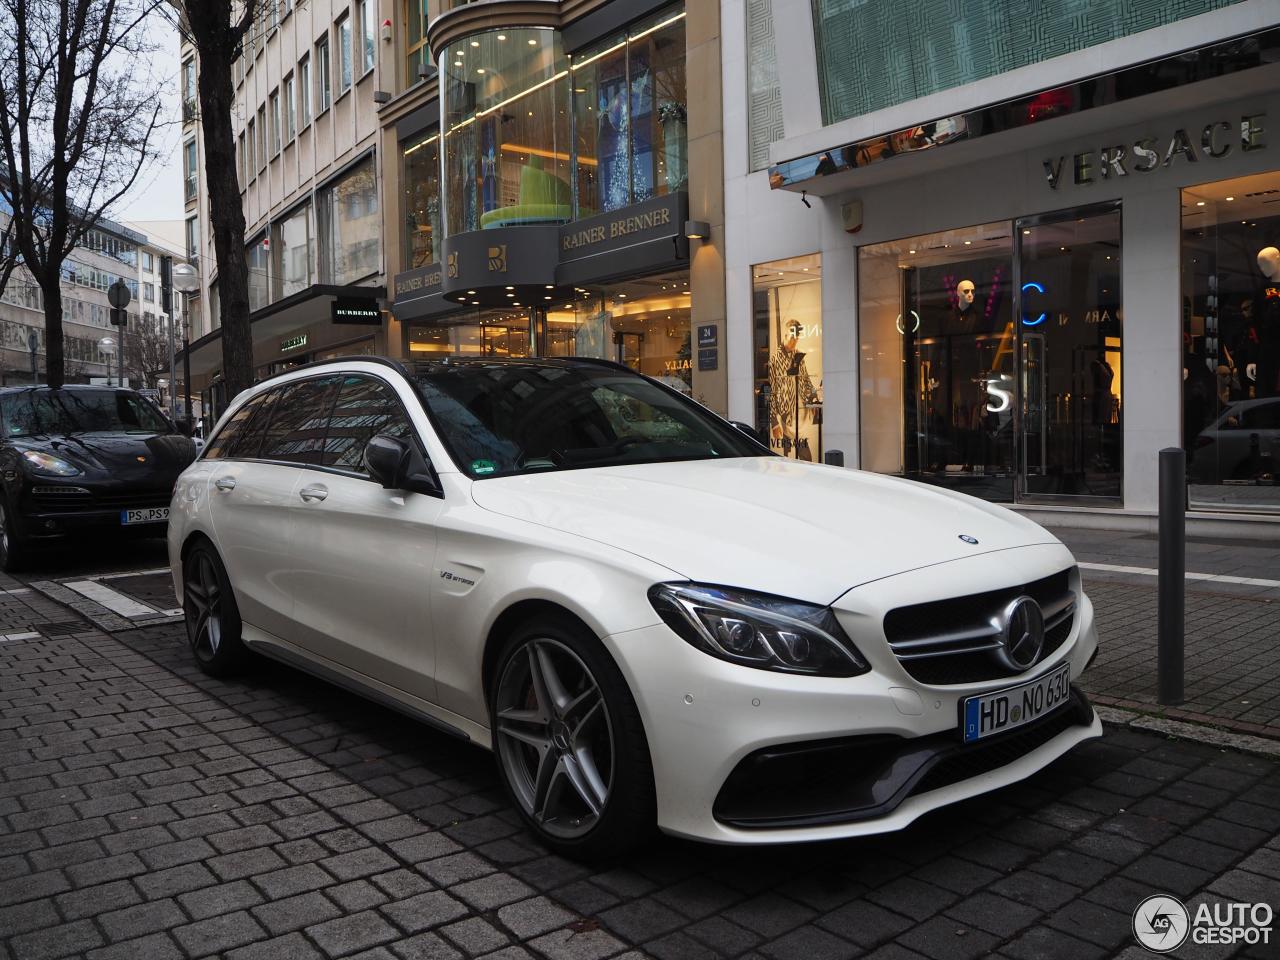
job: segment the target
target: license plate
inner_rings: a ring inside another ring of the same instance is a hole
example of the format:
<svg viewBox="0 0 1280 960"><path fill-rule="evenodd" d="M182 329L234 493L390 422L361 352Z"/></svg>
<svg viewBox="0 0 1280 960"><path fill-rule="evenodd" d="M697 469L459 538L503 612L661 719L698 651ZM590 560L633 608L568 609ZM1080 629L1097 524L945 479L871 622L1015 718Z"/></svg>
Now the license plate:
<svg viewBox="0 0 1280 960"><path fill-rule="evenodd" d="M121 523L126 525L167 521L169 516L169 507L155 507L153 508L129 509L121 510Z"/></svg>
<svg viewBox="0 0 1280 960"><path fill-rule="evenodd" d="M1065 704L1070 696L1070 663L1064 663L1051 672L1031 681L997 692L966 698L963 702L963 742L971 742L1014 729L1040 718Z"/></svg>

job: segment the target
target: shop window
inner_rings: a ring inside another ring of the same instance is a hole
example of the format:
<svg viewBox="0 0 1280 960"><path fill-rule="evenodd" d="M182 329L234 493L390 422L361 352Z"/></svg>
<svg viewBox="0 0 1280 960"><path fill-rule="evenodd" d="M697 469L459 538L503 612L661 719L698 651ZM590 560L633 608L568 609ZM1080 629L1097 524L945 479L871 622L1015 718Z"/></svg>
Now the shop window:
<svg viewBox="0 0 1280 960"><path fill-rule="evenodd" d="M823 455L823 392L821 260L820 253L757 265L753 269L754 352L756 426L778 453L797 459L820 462Z"/></svg>
<svg viewBox="0 0 1280 960"><path fill-rule="evenodd" d="M1218 509L1280 510L1280 212L1273 211L1280 188L1280 173L1274 172L1192 187L1182 191L1182 239L1183 353L1182 376L1183 442L1186 451L1190 501L1194 505Z"/></svg>
<svg viewBox="0 0 1280 960"><path fill-rule="evenodd" d="M404 147L403 179L405 196L404 222L406 231L405 242L407 270L441 261L440 245L442 238L440 229L439 134L434 132Z"/></svg>
<svg viewBox="0 0 1280 960"><path fill-rule="evenodd" d="M573 300L549 304L546 311L546 355L590 357L613 360L661 381L687 395L692 393L689 273L682 272L628 280L607 287L577 290Z"/></svg>
<svg viewBox="0 0 1280 960"><path fill-rule="evenodd" d="M380 244L381 228L378 206L377 183L373 163L368 159L335 183L319 191L318 210L320 246L320 276L322 282L337 284L353 283L379 271L381 252Z"/></svg>
<svg viewBox="0 0 1280 960"><path fill-rule="evenodd" d="M310 203L299 207L287 216L274 224L272 230L272 241L274 257L273 282L273 299L279 299L302 291L310 285L312 276L312 265L314 253L310 220Z"/></svg>
<svg viewBox="0 0 1280 960"><path fill-rule="evenodd" d="M509 357L528 357L534 355L530 312L516 310L484 310L453 315L434 325L411 325L407 327L407 348L410 356L419 359L457 355Z"/></svg>
<svg viewBox="0 0 1280 960"><path fill-rule="evenodd" d="M859 251L859 302L861 467L901 475L998 501L1067 497L1119 498L1121 491L1121 309L1119 211L1111 208L970 227L863 247ZM1013 287L1016 260L1022 289Z"/></svg>
<svg viewBox="0 0 1280 960"><path fill-rule="evenodd" d="M521 225L563 223L572 217L567 86L568 68L557 30L515 28L482 33L456 42L442 54L447 184L446 199L446 229L450 235L482 229Z"/></svg>
<svg viewBox="0 0 1280 960"><path fill-rule="evenodd" d="M575 175L577 190L577 217L583 218L684 188L687 183L687 96L685 70L685 14L678 4L590 48L575 53L571 59L572 101L575 125Z"/></svg>
<svg viewBox="0 0 1280 960"><path fill-rule="evenodd" d="M248 270L248 290L250 311L256 311L266 306L269 302L269 245L267 237L263 236L246 246L246 258Z"/></svg>

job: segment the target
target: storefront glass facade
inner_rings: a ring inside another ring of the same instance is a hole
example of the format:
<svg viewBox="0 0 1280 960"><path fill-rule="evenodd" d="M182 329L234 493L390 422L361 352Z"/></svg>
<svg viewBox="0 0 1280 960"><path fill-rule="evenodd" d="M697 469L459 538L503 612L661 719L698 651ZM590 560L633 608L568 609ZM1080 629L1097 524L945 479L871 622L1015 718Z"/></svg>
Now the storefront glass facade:
<svg viewBox="0 0 1280 960"><path fill-rule="evenodd" d="M318 220L320 243L320 279L323 284L350 284L379 272L381 257L381 220L379 215L377 178L372 158L362 162L335 182L321 189L318 194Z"/></svg>
<svg viewBox="0 0 1280 960"><path fill-rule="evenodd" d="M483 32L455 42L441 54L445 191L444 229L449 236L480 230L527 225L560 224L623 208L687 188L688 168L684 9L679 3L567 56L559 30L521 27Z"/></svg>
<svg viewBox="0 0 1280 960"><path fill-rule="evenodd" d="M403 177L405 200L405 269L412 269L441 261L440 196L439 134L436 130L405 144L403 150Z"/></svg>
<svg viewBox="0 0 1280 960"><path fill-rule="evenodd" d="M1274 211L1280 191L1280 171L1188 187L1181 192L1183 338L1182 391L1183 435L1191 506L1199 508L1280 511L1280 211Z"/></svg>
<svg viewBox="0 0 1280 960"><path fill-rule="evenodd" d="M410 359L429 359L453 355L462 356L523 357L533 356L533 312L524 310L495 310L465 311L429 325L412 325L407 327L407 352Z"/></svg>
<svg viewBox="0 0 1280 960"><path fill-rule="evenodd" d="M754 367L755 425L776 452L789 457L816 462L823 460L823 366L821 254L816 254L756 265L753 269Z"/></svg>
<svg viewBox="0 0 1280 960"><path fill-rule="evenodd" d="M1114 206L982 225L862 247L859 251L860 406L863 468L935 483L993 500L1052 501L1062 498L1119 501L1122 475L1120 212Z"/></svg>

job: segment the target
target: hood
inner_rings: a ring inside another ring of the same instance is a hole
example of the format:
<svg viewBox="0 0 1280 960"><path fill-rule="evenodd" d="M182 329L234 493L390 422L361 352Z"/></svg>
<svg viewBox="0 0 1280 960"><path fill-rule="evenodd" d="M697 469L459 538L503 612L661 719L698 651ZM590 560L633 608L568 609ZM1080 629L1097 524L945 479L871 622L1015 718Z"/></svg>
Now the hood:
<svg viewBox="0 0 1280 960"><path fill-rule="evenodd" d="M19 451L32 450L53 454L81 469L87 477L108 477L115 480L147 482L158 486L171 481L194 460L196 453L194 442L179 434L165 434L88 433L41 437L13 438L11 442Z"/></svg>
<svg viewBox="0 0 1280 960"><path fill-rule="evenodd" d="M826 604L857 585L919 568L1002 549L1059 541L1036 523L1002 507L925 484L864 472L773 457L762 457L598 468L483 480L472 484L474 502L488 511L566 531L617 547L672 569L694 581L722 584ZM960 540L961 534L977 540L977 545Z"/></svg>

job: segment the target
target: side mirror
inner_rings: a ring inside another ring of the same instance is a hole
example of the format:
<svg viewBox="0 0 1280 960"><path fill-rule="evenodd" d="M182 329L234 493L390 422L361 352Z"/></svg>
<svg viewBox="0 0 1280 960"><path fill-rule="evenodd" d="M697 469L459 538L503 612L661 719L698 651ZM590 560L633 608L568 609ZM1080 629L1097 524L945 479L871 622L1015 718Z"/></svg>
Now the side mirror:
<svg viewBox="0 0 1280 960"><path fill-rule="evenodd" d="M415 445L403 438L378 435L369 440L364 451L365 463L370 474L383 488L409 491L439 497L443 491L432 470Z"/></svg>
<svg viewBox="0 0 1280 960"><path fill-rule="evenodd" d="M729 421L731 425L764 447L768 448L769 444L765 437L753 426L744 422L738 421Z"/></svg>

